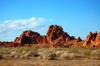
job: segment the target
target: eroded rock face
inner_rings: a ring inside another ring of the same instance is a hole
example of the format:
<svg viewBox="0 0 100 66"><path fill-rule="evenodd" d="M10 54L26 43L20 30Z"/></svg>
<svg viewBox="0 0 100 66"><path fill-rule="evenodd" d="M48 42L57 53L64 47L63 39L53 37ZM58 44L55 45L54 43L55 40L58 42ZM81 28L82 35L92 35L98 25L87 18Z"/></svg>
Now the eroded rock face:
<svg viewBox="0 0 100 66"><path fill-rule="evenodd" d="M100 47L100 32L94 32L96 33L90 32L88 36L87 36L83 45L83 46L96 47Z"/></svg>
<svg viewBox="0 0 100 66"><path fill-rule="evenodd" d="M48 39L52 41L56 39L61 36L62 36L64 40L67 36L68 37L70 36L68 34L64 32L62 27L57 25L51 25L48 30L47 35L48 38L50 38Z"/></svg>
<svg viewBox="0 0 100 66"><path fill-rule="evenodd" d="M47 34L45 35L43 35L43 36L36 32L30 31L32 30L27 30L22 33L18 38L17 36L15 40L13 44L12 42L11 44L19 46L24 46L26 43L26 45L29 44L38 44L40 46L57 47L66 47L73 44L76 44L74 43L79 44L75 42L79 42L80 41L80 37L79 39L77 39L73 36L71 36L66 32L64 32L62 27L57 25L51 25L48 30Z"/></svg>
<svg viewBox="0 0 100 66"><path fill-rule="evenodd" d="M9 42L11 43L7 42L8 43L4 42L0 43L0 45L4 45L2 44L9 46L24 46L25 44L28 45L26 44L30 45L28 44L34 44L39 46L40 47L46 46L47 48L47 46L50 47L67 47L71 45L76 45L80 47L81 47L82 44L83 46L83 42L84 42L84 45L89 43L93 43L94 46L95 44L98 45L99 43L100 42L96 42L100 40L100 33L95 33L97 34L91 33L87 36L87 37L85 41L84 41L82 41L80 37L76 39L74 36L70 36L67 32L64 32L62 27L57 25L51 25L48 30L46 35L43 35L43 36L36 32L29 30L24 31L18 38L17 36L14 42ZM12 43L11 44L11 45L8 44Z"/></svg>
<svg viewBox="0 0 100 66"><path fill-rule="evenodd" d="M71 37L67 34L69 33L64 32L62 27L57 25L51 25L48 30L47 34L47 38L48 44L55 46L57 46L61 47L61 44L63 47L65 43L65 45L71 40L75 40L75 38L73 37Z"/></svg>
<svg viewBox="0 0 100 66"><path fill-rule="evenodd" d="M57 25L51 25L48 30L47 34L43 36L42 37L39 33L31 31L31 30L24 31L21 36L20 34L20 37L16 37L15 42L15 43L22 44L39 44L44 45L42 44L50 46L51 48L51 46L56 47L60 47L70 44L74 44L70 42L77 39L74 38L74 36L72 36L71 37L67 34L69 33L64 32L62 27Z"/></svg>
<svg viewBox="0 0 100 66"><path fill-rule="evenodd" d="M37 39L40 38L40 34L36 32L30 31L32 30L26 30L28 31L24 31L22 34L22 36L21 34L19 38L18 36L15 40L15 43L24 44L37 44L38 43Z"/></svg>

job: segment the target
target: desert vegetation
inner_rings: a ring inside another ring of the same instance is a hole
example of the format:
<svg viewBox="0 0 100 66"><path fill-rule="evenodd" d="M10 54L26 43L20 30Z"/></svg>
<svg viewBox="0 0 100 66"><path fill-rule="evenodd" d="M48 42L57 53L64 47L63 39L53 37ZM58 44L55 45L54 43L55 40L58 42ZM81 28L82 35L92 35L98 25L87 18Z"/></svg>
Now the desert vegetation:
<svg viewBox="0 0 100 66"><path fill-rule="evenodd" d="M50 48L42 48L28 47L15 47L17 48L13 47L0 47L0 59L12 59L10 58L19 59L39 59L54 60L60 60L61 59L66 60L79 59L79 60L83 59L81 60L86 59L91 59L100 60L100 48L79 48L75 47L63 48L52 48L54 47Z"/></svg>
<svg viewBox="0 0 100 66"><path fill-rule="evenodd" d="M17 48L13 47L0 47L0 66L28 66L26 65L31 66L50 66L49 64L51 64L51 66L67 66L67 65L70 66L91 66L89 65L94 66L100 66L100 62L99 64L100 58L100 48L79 48L71 46L72 47L66 48L45 48L29 47L15 47ZM76 63L81 62L78 64ZM71 64L73 63L76 65ZM93 62L97 61L96 62L96 63ZM55 64L56 63L58 64ZM89 63L91 64L88 64Z"/></svg>

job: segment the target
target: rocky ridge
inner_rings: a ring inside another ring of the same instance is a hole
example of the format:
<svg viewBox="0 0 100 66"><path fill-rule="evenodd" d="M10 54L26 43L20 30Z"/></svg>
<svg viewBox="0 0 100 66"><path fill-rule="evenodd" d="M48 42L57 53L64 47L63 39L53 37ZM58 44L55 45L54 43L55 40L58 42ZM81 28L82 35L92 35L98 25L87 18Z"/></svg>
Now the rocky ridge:
<svg viewBox="0 0 100 66"><path fill-rule="evenodd" d="M57 25L53 25L49 26L49 28L45 36L44 34L43 36L36 32L29 30L24 31L18 38L17 36L13 42L0 42L0 46L4 46L9 47L9 46L13 47L14 45L14 47L19 46L23 46L27 44L30 46L31 45L38 45L40 47L45 47L43 46L48 47L57 47L55 48L60 47L68 47L74 45L72 46L83 47L100 47L100 32L94 32L96 33L90 32L89 34L86 38L85 40L82 40L80 37L76 38L74 36L70 36L67 32L64 32L62 27Z"/></svg>

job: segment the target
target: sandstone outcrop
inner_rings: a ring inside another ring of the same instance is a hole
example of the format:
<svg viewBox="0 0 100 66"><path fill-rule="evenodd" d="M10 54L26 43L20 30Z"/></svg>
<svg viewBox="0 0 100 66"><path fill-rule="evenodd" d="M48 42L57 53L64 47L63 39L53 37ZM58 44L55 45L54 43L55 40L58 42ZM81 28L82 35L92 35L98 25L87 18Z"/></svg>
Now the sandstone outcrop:
<svg viewBox="0 0 100 66"><path fill-rule="evenodd" d="M37 39L40 38L40 34L36 32L30 31L32 30L26 30L28 31L24 31L20 36L21 37L16 37L15 41L13 42L20 44L38 44L38 43Z"/></svg>
<svg viewBox="0 0 100 66"><path fill-rule="evenodd" d="M47 35L47 40L49 45L51 46L58 47L67 46L70 40L75 40L75 38L74 37L70 37L68 33L64 32L62 27L57 25L52 25L49 27L46 37Z"/></svg>
<svg viewBox="0 0 100 66"><path fill-rule="evenodd" d="M90 32L88 36L86 38L84 42L83 46L94 47L100 47L100 32L94 32L96 33Z"/></svg>
<svg viewBox="0 0 100 66"><path fill-rule="evenodd" d="M47 35L40 35L39 33L29 30L24 31L18 38L17 36L13 42L0 42L0 46L11 47L21 46L25 46L30 45L28 46L33 45L39 47L57 47L55 48L62 47L68 47L73 45L79 47L89 47L87 48L96 47L100 47L100 32L94 32L96 33L90 32L89 34L86 38L85 40L82 40L80 37L76 38L74 36L70 36L67 32L64 32L62 27L57 25L53 25L49 26L48 30L46 34Z"/></svg>
<svg viewBox="0 0 100 66"><path fill-rule="evenodd" d="M31 30L24 31L18 38L17 36L14 42L20 44L35 44L48 45L50 47L62 47L66 46L70 44L74 44L70 42L74 41L72 40L76 40L77 39L73 36L69 36L69 34L65 32L64 32L62 27L57 25L51 25L48 30L47 34L43 36L42 37L39 33L31 31Z"/></svg>

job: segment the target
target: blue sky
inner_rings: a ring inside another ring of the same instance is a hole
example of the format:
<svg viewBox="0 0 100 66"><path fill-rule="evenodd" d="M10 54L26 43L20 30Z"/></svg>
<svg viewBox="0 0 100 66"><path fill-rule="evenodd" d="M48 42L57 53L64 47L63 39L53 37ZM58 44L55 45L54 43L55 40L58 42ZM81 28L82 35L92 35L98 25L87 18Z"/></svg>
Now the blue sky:
<svg viewBox="0 0 100 66"><path fill-rule="evenodd" d="M61 25L63 27L64 31L69 33L69 34L77 37L80 36L81 38L85 38L87 34L91 31L93 32L98 31L100 31L100 0L0 0L0 40L3 41L13 41L15 37L20 35L24 30L28 30L30 29L34 31L38 32L43 35L44 33L45 35L48 29L48 26L52 25L50 24L54 24Z"/></svg>

